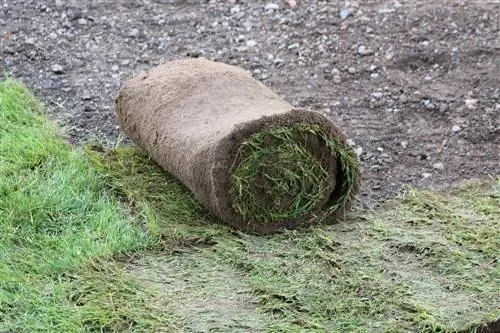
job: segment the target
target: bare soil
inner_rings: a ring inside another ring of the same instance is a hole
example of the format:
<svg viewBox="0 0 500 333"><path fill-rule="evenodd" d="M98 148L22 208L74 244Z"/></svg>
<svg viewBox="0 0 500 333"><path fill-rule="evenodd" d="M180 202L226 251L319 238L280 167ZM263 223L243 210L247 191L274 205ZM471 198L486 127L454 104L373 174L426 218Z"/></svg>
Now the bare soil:
<svg viewBox="0 0 500 333"><path fill-rule="evenodd" d="M125 78L168 60L199 56L243 67L293 105L311 108L332 116L342 125L360 155L364 170L364 202L370 202L396 192L406 183L419 187L446 187L461 180L500 174L498 159L500 139L500 1L300 1L293 7L286 1L179 1L169 0L119 1L1 0L0 5L0 67L28 84L45 103L51 106L55 119L66 128L69 140L74 143L96 136L112 144L119 135L113 113L115 95Z"/></svg>

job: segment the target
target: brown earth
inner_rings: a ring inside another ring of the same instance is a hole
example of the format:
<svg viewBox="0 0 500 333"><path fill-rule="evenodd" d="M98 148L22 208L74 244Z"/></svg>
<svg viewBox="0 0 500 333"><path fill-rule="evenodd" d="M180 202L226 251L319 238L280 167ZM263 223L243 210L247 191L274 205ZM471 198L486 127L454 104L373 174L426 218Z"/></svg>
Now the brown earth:
<svg viewBox="0 0 500 333"><path fill-rule="evenodd" d="M364 203L372 202L383 196L396 193L406 183L421 187L445 187L464 179L483 178L500 174L498 159L500 139L500 1L298 1L293 9L287 1L179 1L169 0L119 1L2 0L0 19L0 67L27 83L51 109L56 119L65 126L71 143L97 136L113 144L118 134L113 115L113 100L124 79L167 60L199 56L243 67L295 106L312 108L333 116L344 128L363 161L364 175Z"/></svg>

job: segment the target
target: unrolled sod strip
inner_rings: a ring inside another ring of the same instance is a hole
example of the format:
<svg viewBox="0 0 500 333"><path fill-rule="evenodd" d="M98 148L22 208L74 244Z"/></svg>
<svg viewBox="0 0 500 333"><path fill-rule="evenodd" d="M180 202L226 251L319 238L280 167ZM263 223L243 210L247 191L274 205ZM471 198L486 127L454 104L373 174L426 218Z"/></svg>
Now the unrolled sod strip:
<svg viewBox="0 0 500 333"><path fill-rule="evenodd" d="M190 59L168 62L125 81L116 99L116 117L121 129L140 147L144 149L161 167L181 180L208 209L227 224L242 230L265 234L271 233L283 228L291 228L323 222L327 219L339 217L357 193L360 175L356 156L346 144L346 136L333 121L316 112L293 107L268 88L240 68L203 59Z"/></svg>

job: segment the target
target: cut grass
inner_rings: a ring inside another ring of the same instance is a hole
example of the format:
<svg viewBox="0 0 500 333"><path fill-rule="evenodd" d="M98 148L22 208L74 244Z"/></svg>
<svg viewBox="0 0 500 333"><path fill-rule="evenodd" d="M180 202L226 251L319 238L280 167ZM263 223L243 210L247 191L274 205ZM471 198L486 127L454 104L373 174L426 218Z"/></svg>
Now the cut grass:
<svg viewBox="0 0 500 333"><path fill-rule="evenodd" d="M227 234L227 229L211 216L180 181L162 171L145 153L135 148L126 147L114 149L106 152L97 143L86 146L85 152L94 169L98 171L116 196L125 202L130 211L135 214L151 233L167 242L172 246L208 242L212 237Z"/></svg>
<svg viewBox="0 0 500 333"><path fill-rule="evenodd" d="M247 235L230 229L211 217L180 182L162 171L146 155L134 148L117 148L106 152L95 147L75 151L58 138L56 131L41 114L39 105L21 85L9 79L0 85L0 331L29 332L393 332L485 332L483 323L500 321L498 249L499 231L500 180L465 185L448 193L424 192L409 189L403 197L390 200L373 212L363 212L338 225L290 231L265 237Z"/></svg>
<svg viewBox="0 0 500 333"><path fill-rule="evenodd" d="M261 222L271 223L286 220L294 220L316 211L320 212L315 218L317 223L332 213L338 211L343 211L355 194L359 181L359 173L357 161L352 151L337 144L333 139L328 137L323 129L319 125L300 123L289 126L271 126L243 141L237 151L234 164L231 168L231 181L229 192L232 198L234 210L250 223ZM333 159L337 160L342 183L337 185L341 190L332 198L326 198L329 188L330 176L322 160L325 156L316 156L307 145L309 141L317 141L316 145L324 145L331 155L326 159ZM322 204L326 207L317 206Z"/></svg>
<svg viewBox="0 0 500 333"><path fill-rule="evenodd" d="M116 203L114 199L106 194L101 177L91 168L81 152L74 151L59 138L56 130L45 118L37 101L22 85L8 78L0 84L0 331L31 332L80 332L121 331L154 327L155 311L149 312L143 307L148 292L133 286L131 278L121 274L116 265L105 260L118 253L149 247L154 244L154 239L140 228ZM115 274L102 274L101 270L113 271Z"/></svg>

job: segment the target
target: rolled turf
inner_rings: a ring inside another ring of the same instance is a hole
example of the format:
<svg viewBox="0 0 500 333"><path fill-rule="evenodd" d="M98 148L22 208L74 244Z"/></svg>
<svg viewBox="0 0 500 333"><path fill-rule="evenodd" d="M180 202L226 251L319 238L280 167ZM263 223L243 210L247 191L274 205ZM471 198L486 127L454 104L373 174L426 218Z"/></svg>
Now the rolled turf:
<svg viewBox="0 0 500 333"><path fill-rule="evenodd" d="M121 129L139 146L145 150L160 166L181 180L210 211L228 224L239 229L264 234L271 233L283 228L290 228L322 222L329 218L339 217L357 193L360 175L356 156L346 144L346 136L332 120L316 112L293 107L240 68L203 59L188 59L168 62L125 81L116 98L116 117Z"/></svg>

